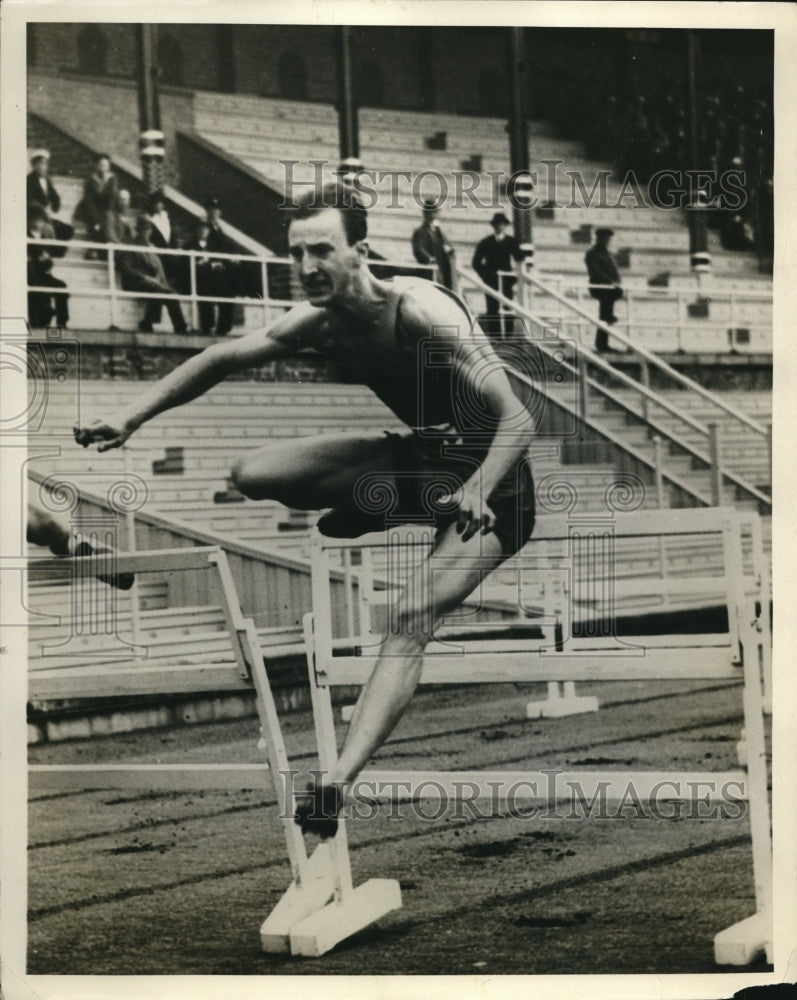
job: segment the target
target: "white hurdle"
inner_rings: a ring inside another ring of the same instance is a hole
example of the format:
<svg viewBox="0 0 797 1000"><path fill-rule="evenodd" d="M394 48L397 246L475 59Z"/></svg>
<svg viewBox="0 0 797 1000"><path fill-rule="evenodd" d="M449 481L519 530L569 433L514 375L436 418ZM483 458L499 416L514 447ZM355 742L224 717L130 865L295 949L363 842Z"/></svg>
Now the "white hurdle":
<svg viewBox="0 0 797 1000"><path fill-rule="evenodd" d="M746 734L746 771L702 771L570 772L561 776L560 788L575 780L589 798L600 789L618 799L631 782L642 802L672 787L671 799L682 798L685 781L708 782L710 801L719 802L730 782L749 803L757 912L714 936L715 961L721 965L747 965L763 951L771 962L772 920L772 862L765 740L760 623L747 590L742 564L742 527L752 515L722 508L619 512L612 517L615 536L648 540L657 547L661 538L715 539L722 556L721 574L683 580L685 592L718 594L727 609L728 629L716 634L647 636L581 635L554 646L546 639L528 639L529 619L513 622L480 622L463 632L461 623L443 623L425 650L421 683L448 684L532 682L707 680L731 679L743 682L744 723ZM342 569L350 575L352 594L359 588L350 553L394 546L409 548L430 545L431 533L397 528L386 535L369 535L355 541L324 538L316 531L313 538L313 614L305 620L314 715L322 769L330 770L337 756L337 743L332 714L331 688L365 683L375 664L381 638L369 613L348 614L348 627L359 630L353 635L335 635L331 610L331 581L340 578ZM496 782L504 789L522 784L530 799L541 798L535 789L550 789L546 772L407 771L365 770L359 778L378 799L398 787L409 797L422 787L424 795L445 794L453 798L465 788L487 798L495 795ZM549 542L568 545L574 537L573 524L564 514L539 518L532 545L515 559L519 570L539 571L541 552ZM345 823L333 843L338 871L348 871ZM456 557L432 554L430 574L458 570ZM371 592L370 561L363 556L363 594ZM345 899L349 887L336 876L336 896ZM512 637L514 629L526 630L526 638Z"/></svg>
<svg viewBox="0 0 797 1000"><path fill-rule="evenodd" d="M264 788L271 776L292 873L292 883L260 928L262 949L269 952L317 955L401 903L398 883L375 879L353 891L345 840L320 844L310 857L300 830L293 821L292 775L275 704L254 622L243 616L225 553L217 547L113 553L114 573L170 573L200 571L209 572L214 592L223 612L232 650L216 660L150 668L144 659L116 662L111 672L101 664L86 669L70 668L62 663L37 673L36 682L40 697L93 696L102 678L104 694L171 693L206 691L237 691L254 687L258 716L268 761L261 764L178 764L30 765L28 775L30 788L152 788L184 790L190 788ZM68 572L75 587L84 579L96 584L97 560L48 557L19 560L20 567L62 580Z"/></svg>

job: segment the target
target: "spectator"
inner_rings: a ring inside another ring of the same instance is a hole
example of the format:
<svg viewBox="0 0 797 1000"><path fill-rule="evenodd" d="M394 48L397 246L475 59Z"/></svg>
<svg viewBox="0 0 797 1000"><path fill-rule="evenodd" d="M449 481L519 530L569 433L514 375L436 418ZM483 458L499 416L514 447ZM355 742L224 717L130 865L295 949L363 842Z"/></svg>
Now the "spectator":
<svg viewBox="0 0 797 1000"><path fill-rule="evenodd" d="M105 225L108 242L119 244L131 244L135 242L137 227L136 217L131 208L131 199L130 192L126 189L119 189L113 207L107 214Z"/></svg>
<svg viewBox="0 0 797 1000"><path fill-rule="evenodd" d="M87 231L87 239L96 242L107 242L106 220L114 205L118 191L118 180L112 169L110 157L106 154L99 154L96 159L94 171L85 179L83 196L75 211L75 218L85 224ZM101 253L95 250L89 250L86 254L86 259L101 259Z"/></svg>
<svg viewBox="0 0 797 1000"><path fill-rule="evenodd" d="M501 212L497 212L491 219L493 234L485 237L477 245L472 260L473 269L482 280L492 288L498 290L506 297L512 298L516 277L512 275L504 275L499 282L499 272L507 272L512 270L514 262L522 262L523 256L517 240L506 232L510 220ZM500 328L498 319L500 311L499 301L491 295L485 295L487 319L485 324L485 332L489 333L498 332Z"/></svg>
<svg viewBox="0 0 797 1000"><path fill-rule="evenodd" d="M176 233L172 225L167 209L165 194L161 191L156 191L150 198L148 214L153 226L151 236L152 245L159 249L177 249ZM161 257L161 261L168 280L173 287L177 287L181 281L180 257L169 254Z"/></svg>
<svg viewBox="0 0 797 1000"><path fill-rule="evenodd" d="M449 289L453 289L453 249L448 242L437 221L438 207L434 201L426 200L423 206L423 223L412 234L412 247L415 258L420 264L436 264L440 284Z"/></svg>
<svg viewBox="0 0 797 1000"><path fill-rule="evenodd" d="M151 241L154 247L161 248L168 248L172 246L172 231L170 218L166 206L166 201L163 192L157 190L150 198L148 215L152 223Z"/></svg>
<svg viewBox="0 0 797 1000"><path fill-rule="evenodd" d="M45 211L39 206L34 206L28 211L27 244L27 282L29 287L44 287L56 289L66 289L66 283L52 275L53 259L51 248L43 242L48 239L54 239L54 230L47 218ZM50 293L28 291L28 318L32 327L45 327L49 325L54 313L58 327L66 328L69 319L68 302L68 293L54 291Z"/></svg>
<svg viewBox="0 0 797 1000"><path fill-rule="evenodd" d="M43 210L47 221L53 229L55 238L59 240L70 240L75 232L72 226L55 217L61 207L61 200L59 195L48 175L50 154L46 149L40 149L35 152L31 159L32 170L27 176L26 187L27 209L35 207Z"/></svg>
<svg viewBox="0 0 797 1000"><path fill-rule="evenodd" d="M225 298L233 298L237 291L237 271L235 261L227 259L210 257L209 264L212 280L210 293ZM236 246L222 230L222 209L219 200L215 198L209 202L207 209L207 222L208 226L207 249L219 253L231 254L236 252ZM216 322L216 336L223 336L229 333L233 326L234 306L233 302L216 302L211 304L214 310L218 310Z"/></svg>
<svg viewBox="0 0 797 1000"><path fill-rule="evenodd" d="M197 222L195 237L187 246L188 250L200 251L202 255L195 258L196 293L200 296L211 296L218 294L214 273L209 256L204 255L208 250L210 230L210 223L205 219ZM206 300L198 302L198 312L200 331L207 336L212 333L216 320L216 302Z"/></svg>
<svg viewBox="0 0 797 1000"><path fill-rule="evenodd" d="M586 252L585 259L589 277L590 286L604 286L602 287L590 287L590 295L599 301L599 320L609 325L615 324L614 304L617 299L622 298L621 280L613 257L609 249L609 243L614 233L610 228L598 228L596 232L595 244ZM608 333L599 326L596 331L595 351L601 353L608 350Z"/></svg>
<svg viewBox="0 0 797 1000"><path fill-rule="evenodd" d="M142 215L138 220L136 241L143 249L139 251L128 251L121 255L120 273L122 288L127 291L174 294L173 288L169 285L160 260L154 249L151 241L152 223L148 216ZM186 333L187 327L179 303L173 299L154 299L147 299L144 318L139 324L139 332L152 332L154 323L159 323L164 302L176 333Z"/></svg>

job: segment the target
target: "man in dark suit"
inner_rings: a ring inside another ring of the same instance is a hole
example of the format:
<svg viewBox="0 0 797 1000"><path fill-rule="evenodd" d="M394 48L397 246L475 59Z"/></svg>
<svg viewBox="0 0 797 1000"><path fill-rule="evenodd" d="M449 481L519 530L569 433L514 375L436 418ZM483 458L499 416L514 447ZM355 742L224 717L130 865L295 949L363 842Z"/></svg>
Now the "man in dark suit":
<svg viewBox="0 0 797 1000"><path fill-rule="evenodd" d="M156 191L150 197L148 209L148 216L152 224L150 242L156 249L177 249L177 234L168 213L166 197L162 191ZM181 285L183 278L181 271L182 258L171 254L161 256L161 261L167 278L170 284L176 288Z"/></svg>
<svg viewBox="0 0 797 1000"><path fill-rule="evenodd" d="M507 297L512 299L516 276L504 275L503 280L499 282L499 273L513 270L513 262L522 262L523 256L517 240L506 232L509 220L502 212L494 213L491 223L493 234L482 239L478 244L473 255L472 266L477 275L488 285ZM485 332L496 332L499 328L499 319L500 305L498 300L490 295L485 295L487 320Z"/></svg>
<svg viewBox="0 0 797 1000"><path fill-rule="evenodd" d="M598 228L595 234L595 244L586 252L585 261L588 272L590 285L602 287L590 287L590 295L599 301L599 319L609 326L615 323L614 306L615 301L623 296L620 277L614 258L609 249L609 243L614 233L610 228ZM596 329L595 350L600 353L608 351L609 347L608 333L600 327Z"/></svg>
<svg viewBox="0 0 797 1000"><path fill-rule="evenodd" d="M194 268L196 288L196 293L200 296L207 297L217 293L216 288L215 276L211 266L211 261L207 255L210 227L209 222L205 219L197 222L194 238L187 244L186 249L198 251L203 255L195 257ZM208 335L213 332L215 321L216 303L204 297L198 304L199 327L202 333Z"/></svg>
<svg viewBox="0 0 797 1000"><path fill-rule="evenodd" d="M74 233L73 227L54 217L61 209L61 200L59 194L48 176L49 162L49 151L41 149L35 152L31 159L32 171L27 175L26 184L26 197L28 210L35 208L41 208L53 230L56 240L70 240ZM56 256L63 256L63 247L61 253L52 254Z"/></svg>
<svg viewBox="0 0 797 1000"><path fill-rule="evenodd" d="M440 284L453 290L453 249L446 238L437 221L438 208L435 202L426 200L423 207L423 223L412 234L412 246L415 258L421 264L435 264L438 271Z"/></svg>
<svg viewBox="0 0 797 1000"><path fill-rule="evenodd" d="M218 199L212 198L207 207L207 221L208 225L207 244L208 251L229 254L236 253L236 246L223 231L221 225L222 208ZM214 293L225 298L233 298L237 291L237 267L235 261L222 258L210 258L209 264L212 275L212 284ZM229 333L233 326L234 306L233 302L218 302L213 304L218 310L216 326L216 336L223 336Z"/></svg>

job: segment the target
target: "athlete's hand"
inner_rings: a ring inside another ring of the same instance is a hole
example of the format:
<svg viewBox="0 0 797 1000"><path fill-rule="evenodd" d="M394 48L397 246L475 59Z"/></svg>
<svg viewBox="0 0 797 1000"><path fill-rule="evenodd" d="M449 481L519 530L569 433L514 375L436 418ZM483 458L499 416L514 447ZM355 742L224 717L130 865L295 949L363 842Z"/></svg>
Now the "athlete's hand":
<svg viewBox="0 0 797 1000"><path fill-rule="evenodd" d="M481 482L470 480L463 484L460 490L448 497L442 498L441 503L454 502L458 505L458 515L456 523L456 530L461 536L463 541L467 541L478 532L485 535L494 529L495 515L486 502Z"/></svg>
<svg viewBox="0 0 797 1000"><path fill-rule="evenodd" d="M98 452L103 452L122 446L135 429L135 425L126 420L116 421L112 423L97 419L82 426L75 425L73 429L76 442L84 447L94 444L98 444Z"/></svg>

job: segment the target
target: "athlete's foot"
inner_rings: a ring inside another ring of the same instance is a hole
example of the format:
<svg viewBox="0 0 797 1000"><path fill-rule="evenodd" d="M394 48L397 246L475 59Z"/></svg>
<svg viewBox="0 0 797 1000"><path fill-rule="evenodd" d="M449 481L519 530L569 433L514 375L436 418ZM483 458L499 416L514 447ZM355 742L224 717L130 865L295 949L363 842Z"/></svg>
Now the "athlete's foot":
<svg viewBox="0 0 797 1000"><path fill-rule="evenodd" d="M305 791L297 794L295 801L295 809L294 820L300 827L303 834L314 833L324 839L335 837L338 827L338 818L343 805L344 795L343 787L334 784L324 785L318 783L309 783Z"/></svg>
<svg viewBox="0 0 797 1000"><path fill-rule="evenodd" d="M135 581L135 575L131 573L108 574L107 575L97 574L97 579L106 584L121 590L127 590L131 589ZM94 555L107 554L110 550L102 548L94 548L89 542L81 541L75 547L73 554L75 558L87 558Z"/></svg>

